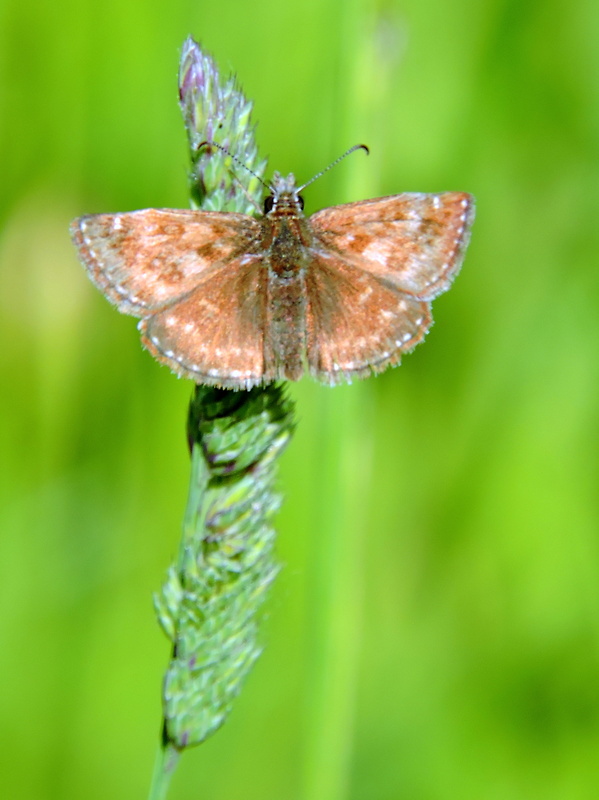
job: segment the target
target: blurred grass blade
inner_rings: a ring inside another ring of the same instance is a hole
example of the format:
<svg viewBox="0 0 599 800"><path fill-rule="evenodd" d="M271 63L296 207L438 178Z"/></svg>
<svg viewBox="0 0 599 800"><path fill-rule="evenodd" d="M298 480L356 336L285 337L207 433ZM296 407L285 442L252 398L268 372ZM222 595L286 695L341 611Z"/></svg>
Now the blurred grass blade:
<svg viewBox="0 0 599 800"><path fill-rule="evenodd" d="M286 445L292 429L292 408L279 385L238 393L198 385L190 407L189 434L192 445L192 477L178 562L155 603L162 626L173 642L173 655L165 677L164 696L166 740L179 749L202 742L223 724L251 666L262 651L257 642L257 612L278 569L273 556L274 534L271 522L280 500L274 489L276 459Z"/></svg>
<svg viewBox="0 0 599 800"><path fill-rule="evenodd" d="M255 127L251 122L252 102L246 99L233 76L223 80L214 61L190 36L184 44L179 68L179 98L188 138L192 167L190 178L192 206L205 210L230 211L253 214L256 202L260 208L262 188L258 178L252 176L251 172L262 178L267 162L259 158L254 136ZM240 168L232 169L233 159L215 148L199 147L203 142L215 142L237 158L249 171Z"/></svg>
<svg viewBox="0 0 599 800"><path fill-rule="evenodd" d="M189 408L188 435L192 459L191 480L179 556L155 602L159 622L174 646L164 682L163 707L164 713L163 746L156 764L151 799L163 796L175 760L167 757L206 740L226 719L250 669L259 654L257 613L278 570L273 551L275 534L271 522L281 500L274 490L276 459L288 442L293 428L293 408L280 385L237 392L197 385ZM183 48L179 80L180 101L190 146L192 204L199 208L252 213L259 202L265 162L259 160L250 122L251 106L232 78L222 82L215 63L189 38ZM232 172L233 156L249 168L237 176ZM209 140L227 149L199 146Z"/></svg>

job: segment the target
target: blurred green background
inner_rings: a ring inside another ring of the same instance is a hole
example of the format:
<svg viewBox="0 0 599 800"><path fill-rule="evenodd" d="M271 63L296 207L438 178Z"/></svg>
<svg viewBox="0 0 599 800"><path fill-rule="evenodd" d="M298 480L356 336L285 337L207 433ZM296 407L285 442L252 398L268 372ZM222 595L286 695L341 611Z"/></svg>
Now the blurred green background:
<svg viewBox="0 0 599 800"><path fill-rule="evenodd" d="M83 213L187 205L187 146L175 94L179 49L189 33L215 55L224 73L233 68L255 106L259 144L271 167L307 180L355 142L368 142L372 156L354 155L306 191L306 209L402 191L466 190L477 196L478 215L465 265L453 288L433 305L436 323L425 342L396 369L369 381L331 390L306 380L292 387L300 425L281 466L280 485L287 499L278 519L281 574L271 595L262 631L266 649L225 727L208 743L183 757L170 798L333 800L573 800L599 797L599 538L598 467L599 5L591 0L388 0L307 0L301 4L124 0L4 1L0 8L0 339L2 346L0 410L0 795L18 799L145 798L160 726L160 686L169 648L154 619L151 600L176 549L189 476L184 430L190 388L141 350L133 319L118 315L85 277L66 233L70 218Z"/></svg>

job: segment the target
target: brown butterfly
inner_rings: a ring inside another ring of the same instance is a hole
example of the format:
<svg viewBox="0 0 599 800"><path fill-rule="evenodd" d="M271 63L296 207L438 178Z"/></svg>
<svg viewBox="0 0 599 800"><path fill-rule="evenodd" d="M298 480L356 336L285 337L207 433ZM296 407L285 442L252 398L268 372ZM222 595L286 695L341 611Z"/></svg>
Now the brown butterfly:
<svg viewBox="0 0 599 800"><path fill-rule="evenodd" d="M474 214L474 200L469 194L454 192L437 194L407 193L330 207L304 218L302 197L293 177L274 174L261 218L233 212L157 209L79 217L71 225L72 237L92 280L122 312L138 317L143 346L178 375L202 383L232 389L244 389L278 380L298 380L306 371L327 385L364 377L399 363L402 353L412 350L424 337L432 322L430 300L448 289L462 263Z"/></svg>

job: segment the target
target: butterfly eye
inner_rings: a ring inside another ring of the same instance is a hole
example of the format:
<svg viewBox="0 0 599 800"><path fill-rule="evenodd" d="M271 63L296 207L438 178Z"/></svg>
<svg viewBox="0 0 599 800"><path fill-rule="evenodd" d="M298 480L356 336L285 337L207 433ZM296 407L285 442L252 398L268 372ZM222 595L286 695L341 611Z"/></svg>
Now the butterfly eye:
<svg viewBox="0 0 599 800"><path fill-rule="evenodd" d="M264 203L264 213L267 214L272 210L274 204L274 200L271 194L265 198Z"/></svg>
<svg viewBox="0 0 599 800"><path fill-rule="evenodd" d="M298 195L297 198L300 209L301 210L303 211L304 207L304 200L302 196Z"/></svg>

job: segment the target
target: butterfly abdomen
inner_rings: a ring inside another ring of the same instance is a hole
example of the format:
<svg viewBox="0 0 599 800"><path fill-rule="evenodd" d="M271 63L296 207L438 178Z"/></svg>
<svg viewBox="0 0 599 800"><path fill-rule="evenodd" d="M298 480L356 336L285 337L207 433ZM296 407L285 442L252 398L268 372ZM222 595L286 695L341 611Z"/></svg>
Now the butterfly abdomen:
<svg viewBox="0 0 599 800"><path fill-rule="evenodd" d="M294 277L282 279L273 272L269 274L268 286L267 317L270 334L267 338L271 341L273 364L266 364L266 371L274 370L274 379L298 380L302 376L305 347L305 280L303 271L299 271Z"/></svg>
<svg viewBox="0 0 599 800"><path fill-rule="evenodd" d="M268 259L268 289L267 312L273 361L272 365L267 363L267 371L272 370L276 379L298 380L303 372L303 364L306 345L305 320L306 314L306 299L305 280L307 255L296 229L303 220L295 218L280 218L273 222L273 236Z"/></svg>

